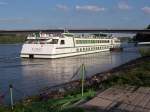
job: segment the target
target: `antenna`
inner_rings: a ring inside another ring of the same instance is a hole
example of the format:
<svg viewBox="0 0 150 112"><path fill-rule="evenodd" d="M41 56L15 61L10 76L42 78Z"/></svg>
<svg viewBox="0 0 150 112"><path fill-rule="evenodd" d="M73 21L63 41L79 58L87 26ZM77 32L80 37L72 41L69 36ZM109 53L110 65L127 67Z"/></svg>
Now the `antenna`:
<svg viewBox="0 0 150 112"><path fill-rule="evenodd" d="M69 33L69 32L65 27L64 32L65 33Z"/></svg>

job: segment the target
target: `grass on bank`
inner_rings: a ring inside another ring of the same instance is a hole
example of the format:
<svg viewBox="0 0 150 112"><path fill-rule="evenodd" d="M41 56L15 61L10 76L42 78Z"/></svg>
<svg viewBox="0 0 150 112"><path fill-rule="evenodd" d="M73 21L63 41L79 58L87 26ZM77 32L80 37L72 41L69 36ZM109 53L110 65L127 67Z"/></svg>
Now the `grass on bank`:
<svg viewBox="0 0 150 112"><path fill-rule="evenodd" d="M84 93L84 96L81 96L80 92L79 94L66 95L64 98L54 99L50 99L46 101L29 101L31 102L26 101L21 103L16 104L14 109L13 112L84 112L84 110L80 108L75 108L72 106L75 102L76 103L81 100L87 100L92 97L95 96L95 91L93 90L89 90ZM8 107L4 107L0 106L0 112L11 112L10 106L8 109Z"/></svg>
<svg viewBox="0 0 150 112"><path fill-rule="evenodd" d="M146 60L144 63L144 61L137 65L136 66L135 68L130 68L126 70L122 70L122 72L121 72L117 75L111 77L107 80L103 82L103 83L105 87L110 87L116 85L130 85L139 87L141 86L146 87L150 87L150 60ZM149 57L150 55L150 47L142 47L144 48L139 48L139 51L141 55L144 59L144 57Z"/></svg>
<svg viewBox="0 0 150 112"><path fill-rule="evenodd" d="M117 85L123 85L121 86L128 85L140 87L141 86L146 87L150 87L150 60L146 60L148 61L142 63L134 68L131 68L127 70L125 70L116 75L111 77L107 80L103 82L103 86L107 87L106 88Z"/></svg>
<svg viewBox="0 0 150 112"><path fill-rule="evenodd" d="M146 47L144 48L139 48L139 53L140 51L141 56L150 56L150 47Z"/></svg>

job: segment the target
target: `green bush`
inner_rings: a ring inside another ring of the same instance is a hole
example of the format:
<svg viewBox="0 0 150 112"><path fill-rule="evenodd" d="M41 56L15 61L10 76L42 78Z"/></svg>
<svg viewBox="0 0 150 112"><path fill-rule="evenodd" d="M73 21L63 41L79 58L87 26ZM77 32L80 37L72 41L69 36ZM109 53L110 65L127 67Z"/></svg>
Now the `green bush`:
<svg viewBox="0 0 150 112"><path fill-rule="evenodd" d="M139 48L139 53L140 51L141 56L150 56L150 47L146 47L148 48Z"/></svg>
<svg viewBox="0 0 150 112"><path fill-rule="evenodd" d="M106 87L110 87L116 85L128 85L137 86L141 86L150 87L150 60L148 61L140 64L140 65L133 69L134 68L125 71L121 73L118 75L113 76L111 77L107 80L103 82L105 84L102 84Z"/></svg>

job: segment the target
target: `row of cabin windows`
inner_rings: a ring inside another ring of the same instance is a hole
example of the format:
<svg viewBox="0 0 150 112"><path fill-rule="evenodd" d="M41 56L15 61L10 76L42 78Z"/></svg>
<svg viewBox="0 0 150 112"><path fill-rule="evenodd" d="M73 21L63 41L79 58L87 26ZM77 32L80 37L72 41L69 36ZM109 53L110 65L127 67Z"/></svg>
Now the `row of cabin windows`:
<svg viewBox="0 0 150 112"><path fill-rule="evenodd" d="M95 47L92 47L80 48L77 49L77 52L90 51L97 50L101 50L110 48L110 46L99 46Z"/></svg>
<svg viewBox="0 0 150 112"><path fill-rule="evenodd" d="M120 43L120 41L119 40L115 40L115 43Z"/></svg>
<svg viewBox="0 0 150 112"><path fill-rule="evenodd" d="M41 40L29 40L25 43L32 44L58 44L58 39L52 39L51 41ZM65 40L61 40L60 43L61 45L65 44Z"/></svg>
<svg viewBox="0 0 150 112"><path fill-rule="evenodd" d="M52 39L52 41L48 44L58 44L58 39ZM61 45L65 44L65 40L61 40L60 43Z"/></svg>
<svg viewBox="0 0 150 112"><path fill-rule="evenodd" d="M76 44L92 44L95 43L93 44L98 43L109 43L111 41L107 40L76 40Z"/></svg>

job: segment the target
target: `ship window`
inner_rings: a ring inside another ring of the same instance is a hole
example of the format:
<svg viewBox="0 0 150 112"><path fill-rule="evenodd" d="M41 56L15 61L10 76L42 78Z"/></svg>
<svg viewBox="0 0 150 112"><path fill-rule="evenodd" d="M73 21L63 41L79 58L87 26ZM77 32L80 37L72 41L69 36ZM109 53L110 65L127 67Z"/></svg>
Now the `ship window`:
<svg viewBox="0 0 150 112"><path fill-rule="evenodd" d="M53 39L49 42L47 43L49 44L58 44L58 39Z"/></svg>
<svg viewBox="0 0 150 112"><path fill-rule="evenodd" d="M85 40L85 44L87 44L87 40Z"/></svg>
<svg viewBox="0 0 150 112"><path fill-rule="evenodd" d="M26 41L27 44L31 44L34 43L34 40L30 40Z"/></svg>
<svg viewBox="0 0 150 112"><path fill-rule="evenodd" d="M82 48L80 48L81 53L82 52Z"/></svg>
<svg viewBox="0 0 150 112"><path fill-rule="evenodd" d="M69 37L73 37L75 35L71 34L62 34L65 36Z"/></svg>
<svg viewBox="0 0 150 112"><path fill-rule="evenodd" d="M76 43L79 44L80 44L80 40L76 40Z"/></svg>
<svg viewBox="0 0 150 112"><path fill-rule="evenodd" d="M65 41L63 40L61 40L60 44L65 44Z"/></svg>
<svg viewBox="0 0 150 112"><path fill-rule="evenodd" d="M45 44L45 40L40 40L40 42L39 40L40 44Z"/></svg>
<svg viewBox="0 0 150 112"><path fill-rule="evenodd" d="M87 41L83 40L83 44L87 43L85 42Z"/></svg>
<svg viewBox="0 0 150 112"><path fill-rule="evenodd" d="M85 40L82 40L82 44L85 44Z"/></svg>
<svg viewBox="0 0 150 112"><path fill-rule="evenodd" d="M39 44L40 42L40 40L29 40L25 42L28 44Z"/></svg>

